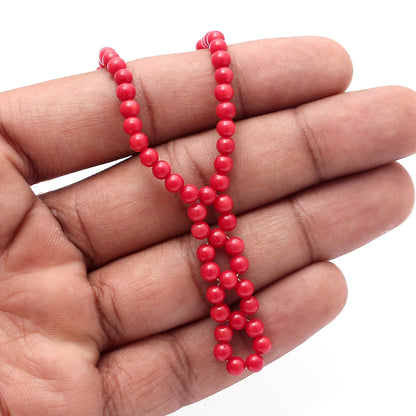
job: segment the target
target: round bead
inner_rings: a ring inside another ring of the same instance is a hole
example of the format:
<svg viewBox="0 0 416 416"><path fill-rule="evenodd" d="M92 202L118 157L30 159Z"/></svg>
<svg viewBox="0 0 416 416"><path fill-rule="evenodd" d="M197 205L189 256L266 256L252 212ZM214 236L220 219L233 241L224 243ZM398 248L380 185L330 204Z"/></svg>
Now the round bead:
<svg viewBox="0 0 416 416"><path fill-rule="evenodd" d="M129 142L130 146L133 150L137 152L141 152L147 148L149 144L149 142L148 138L145 134L141 133L136 133L131 136Z"/></svg>
<svg viewBox="0 0 416 416"><path fill-rule="evenodd" d="M216 110L217 116L221 119L230 119L230 120L234 118L236 114L236 110L234 104L230 102L226 101L222 102L217 105Z"/></svg>
<svg viewBox="0 0 416 416"><path fill-rule="evenodd" d="M232 138L228 137L221 137L217 142L217 150L222 154L227 155L231 154L234 150L235 146L234 140Z"/></svg>
<svg viewBox="0 0 416 416"><path fill-rule="evenodd" d="M220 120L217 124L216 129L219 135L221 136L225 136L229 137L233 135L235 132L235 123L231 120Z"/></svg>
<svg viewBox="0 0 416 416"><path fill-rule="evenodd" d="M247 321L247 318L245 314L240 311L235 311L230 314L229 319L228 318L230 328L234 330L239 330L243 329L246 325Z"/></svg>
<svg viewBox="0 0 416 416"><path fill-rule="evenodd" d="M236 256L231 259L230 264L232 270L236 273L240 274L244 273L248 270L249 264L248 260L246 257L242 256Z"/></svg>
<svg viewBox="0 0 416 416"><path fill-rule="evenodd" d="M131 83L133 79L133 75L132 75L131 71L126 68L121 68L123 69L119 69L114 75L114 79L117 85L119 85L125 83Z"/></svg>
<svg viewBox="0 0 416 416"><path fill-rule="evenodd" d="M236 274L232 271L231 270L227 270L222 272L219 276L220 283L223 288L228 290L232 289L236 286L238 282L238 278Z"/></svg>
<svg viewBox="0 0 416 416"><path fill-rule="evenodd" d="M230 84L220 84L215 87L214 93L217 100L221 102L227 101L227 102L231 101L232 98L234 93L233 88Z"/></svg>
<svg viewBox="0 0 416 416"><path fill-rule="evenodd" d="M206 293L206 297L209 302L213 304L218 304L222 303L225 299L225 292L223 288L218 286L212 286L207 289Z"/></svg>
<svg viewBox="0 0 416 416"><path fill-rule="evenodd" d="M223 342L227 343L230 342L233 336L233 331L229 326L225 325L219 325L215 330L214 334L215 338L218 342Z"/></svg>
<svg viewBox="0 0 416 416"><path fill-rule="evenodd" d="M164 179L170 174L171 170L169 163L163 160L160 160L154 164L152 168L153 174L157 179Z"/></svg>
<svg viewBox="0 0 416 416"><path fill-rule="evenodd" d="M202 262L208 262L212 261L215 257L215 248L208 244L204 244L197 248L197 258Z"/></svg>
<svg viewBox="0 0 416 416"><path fill-rule="evenodd" d="M211 175L213 176L210 179L210 184L215 190L220 191L224 191L229 187L230 181L228 177L228 176L221 174L216 173L218 174Z"/></svg>
<svg viewBox="0 0 416 416"><path fill-rule="evenodd" d="M249 280L247 279L243 279L237 283L236 290L237 295L241 297L242 298L246 298L251 296L254 292L254 287L253 283Z"/></svg>
<svg viewBox="0 0 416 416"><path fill-rule="evenodd" d="M99 54L99 59L100 63L102 63L102 59L104 54L109 51L115 52L113 48L109 47L104 47L100 49Z"/></svg>
<svg viewBox="0 0 416 416"><path fill-rule="evenodd" d="M225 67L229 66L231 62L231 57L230 55L227 51L221 50L218 51L212 54L211 59L212 63L215 68Z"/></svg>
<svg viewBox="0 0 416 416"><path fill-rule="evenodd" d="M212 40L209 45L209 49L212 54L220 50L226 51L228 48L226 43L223 39L219 38Z"/></svg>
<svg viewBox="0 0 416 416"><path fill-rule="evenodd" d="M187 185L182 188L180 195L181 199L186 203L194 203L198 198L198 192L199 192L197 187L193 185Z"/></svg>
<svg viewBox="0 0 416 416"><path fill-rule="evenodd" d="M120 105L120 112L122 116L126 118L136 116L138 115L140 111L140 107L136 100L124 100Z"/></svg>
<svg viewBox="0 0 416 416"><path fill-rule="evenodd" d="M226 241L225 248L228 254L232 256L240 255L243 252L244 248L244 243L242 239L238 237L231 237Z"/></svg>
<svg viewBox="0 0 416 416"><path fill-rule="evenodd" d="M222 67L215 70L215 79L218 84L228 84L232 82L233 78L233 71L228 67Z"/></svg>
<svg viewBox="0 0 416 416"><path fill-rule="evenodd" d="M208 44L208 45L215 39L220 39L224 40L225 38L223 34L219 31L210 31L205 35L206 41Z"/></svg>
<svg viewBox="0 0 416 416"><path fill-rule="evenodd" d="M212 306L210 310L210 314L212 318L215 322L221 323L227 321L229 317L230 313L230 310L227 304L222 303L222 304Z"/></svg>
<svg viewBox="0 0 416 416"><path fill-rule="evenodd" d="M136 91L134 86L130 83L125 83L118 85L118 86L116 90L116 94L120 101L130 100L134 98L136 94Z"/></svg>
<svg viewBox="0 0 416 416"><path fill-rule="evenodd" d="M217 196L215 189L210 186L203 186L199 191L199 201L205 205L209 205L213 204Z"/></svg>
<svg viewBox="0 0 416 416"><path fill-rule="evenodd" d="M221 361L225 361L229 359L232 355L233 350L232 349L231 345L227 343L220 343L222 344L217 344L214 348L214 355L217 360Z"/></svg>
<svg viewBox="0 0 416 416"><path fill-rule="evenodd" d="M233 201L231 197L226 194L222 194L217 197L217 198L214 203L214 207L216 211L222 214L224 214L228 213L232 210L233 206Z"/></svg>
<svg viewBox="0 0 416 416"><path fill-rule="evenodd" d="M214 229L210 231L208 238L209 243L213 246L213 247L218 248L223 246L227 240L227 237L224 231L220 229Z"/></svg>
<svg viewBox="0 0 416 416"><path fill-rule="evenodd" d="M105 68L108 64L111 59L119 56L113 49L112 51L110 47L102 56L101 62Z"/></svg>
<svg viewBox="0 0 416 416"><path fill-rule="evenodd" d="M246 360L245 364L248 370L252 372L257 372L263 369L264 365L264 359L258 354L254 353L249 355L246 359Z"/></svg>
<svg viewBox="0 0 416 416"><path fill-rule="evenodd" d="M253 340L253 349L259 354L264 354L268 353L271 349L272 345L271 341L268 337L264 336L259 336Z"/></svg>
<svg viewBox="0 0 416 416"><path fill-rule="evenodd" d="M196 44L196 49L198 50L205 49L204 45L202 44L202 40L199 40Z"/></svg>
<svg viewBox="0 0 416 416"><path fill-rule="evenodd" d="M194 223L191 228L191 232L194 237L201 240L207 238L209 234L210 230L210 226L205 222L200 222L198 223Z"/></svg>
<svg viewBox="0 0 416 416"><path fill-rule="evenodd" d="M122 58L118 57L114 57L108 62L107 67L107 69L109 73L114 76L115 74L118 70L126 68L126 64L124 60Z"/></svg>
<svg viewBox="0 0 416 416"><path fill-rule="evenodd" d="M140 133L142 129L142 124L141 120L137 117L129 117L124 120L123 124L123 128L125 132L129 135L134 135L132 134Z"/></svg>
<svg viewBox="0 0 416 416"><path fill-rule="evenodd" d="M227 363L226 368L229 374L233 375L234 376L238 376L242 374L244 372L245 368L245 363L243 359L239 357L231 357Z"/></svg>
<svg viewBox="0 0 416 416"><path fill-rule="evenodd" d="M230 156L222 155L220 155L215 158L214 163L214 167L218 173L223 174L229 173L231 170L233 166L233 161Z"/></svg>
<svg viewBox="0 0 416 416"><path fill-rule="evenodd" d="M230 213L226 214L222 214L218 219L218 223L219 227L225 231L231 231L236 227L237 223L237 219L234 214Z"/></svg>
<svg viewBox="0 0 416 416"><path fill-rule="evenodd" d="M184 181L181 175L177 174L169 174L165 180L165 186L168 191L174 193L179 192L182 188L184 184Z"/></svg>
<svg viewBox="0 0 416 416"><path fill-rule="evenodd" d="M148 148L146 149L140 153L140 158L141 162L144 166L151 167L157 162L158 158L158 154L156 150L152 148Z"/></svg>
<svg viewBox="0 0 416 416"><path fill-rule="evenodd" d="M264 324L258 319L251 319L247 324L245 328L247 335L253 338L263 335L264 331Z"/></svg>
<svg viewBox="0 0 416 416"><path fill-rule="evenodd" d="M259 303L256 297L252 296L250 296L250 297L242 299L240 302L240 307L241 311L248 315L253 314L257 312L259 308Z"/></svg>
<svg viewBox="0 0 416 416"><path fill-rule="evenodd" d="M207 214L207 209L204 204L198 203L194 203L188 208L187 213L188 216L191 221L196 222L200 222L204 220L206 218Z"/></svg>
<svg viewBox="0 0 416 416"><path fill-rule="evenodd" d="M207 262L202 265L200 270L201 274L201 276L205 281L210 282L217 280L220 274L220 268L218 264L213 262Z"/></svg>

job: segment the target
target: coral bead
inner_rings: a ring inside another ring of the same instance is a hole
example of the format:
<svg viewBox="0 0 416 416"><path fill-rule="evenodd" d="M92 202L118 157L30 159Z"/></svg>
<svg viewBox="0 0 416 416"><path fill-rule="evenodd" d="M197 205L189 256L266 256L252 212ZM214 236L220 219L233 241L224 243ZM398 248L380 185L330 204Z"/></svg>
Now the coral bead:
<svg viewBox="0 0 416 416"><path fill-rule="evenodd" d="M206 292L206 296L208 301L213 304L217 304L222 303L225 299L225 292L223 288L218 286L212 286L208 288Z"/></svg>
<svg viewBox="0 0 416 416"><path fill-rule="evenodd" d="M134 86L130 83L123 83L118 86L116 90L116 94L120 101L130 100L134 98L136 94L136 91Z"/></svg>
<svg viewBox="0 0 416 416"><path fill-rule="evenodd" d="M248 270L249 264L249 263L246 257L242 256L236 256L231 259L230 264L232 270L236 273L240 274L244 273Z"/></svg>
<svg viewBox="0 0 416 416"><path fill-rule="evenodd" d="M217 142L217 149L221 154L228 155L232 153L234 151L235 147L235 143L233 139L229 137L221 137Z"/></svg>
<svg viewBox="0 0 416 416"><path fill-rule="evenodd" d="M181 175L177 174L170 174L166 177L165 181L165 185L166 189L170 192L175 193L180 191L184 185L184 181Z"/></svg>
<svg viewBox="0 0 416 416"><path fill-rule="evenodd" d="M238 278L236 274L232 271L228 270L222 272L219 276L220 283L223 288L228 290L232 289L236 286L238 282Z"/></svg>
<svg viewBox="0 0 416 416"><path fill-rule="evenodd" d="M156 150L152 148L147 148L147 149L141 152L139 157L140 157L141 162L144 166L151 167L157 162L158 158L158 154Z"/></svg>
<svg viewBox="0 0 416 416"><path fill-rule="evenodd" d="M233 350L232 349L231 345L227 343L220 343L222 344L217 344L214 348L214 355L217 360L221 361L225 361L229 359L232 355Z"/></svg>
<svg viewBox="0 0 416 416"><path fill-rule="evenodd" d="M199 201L205 205L209 205L213 204L217 196L215 189L210 186L203 186L199 191Z"/></svg>
<svg viewBox="0 0 416 416"><path fill-rule="evenodd" d="M242 239L238 237L231 237L226 241L225 248L228 254L232 256L240 255L243 252L244 248L244 243Z"/></svg>
<svg viewBox="0 0 416 416"><path fill-rule="evenodd" d="M123 128L126 134L131 135L138 133L140 133L142 128L142 124L141 120L137 117L129 117L124 120L123 124Z"/></svg>
<svg viewBox="0 0 416 416"><path fill-rule="evenodd" d="M212 175L210 179L210 184L215 190L220 191L224 191L229 187L230 181L228 177L228 176L221 174L216 174Z"/></svg>
<svg viewBox="0 0 416 416"><path fill-rule="evenodd" d="M219 31L210 31L205 35L206 41L208 44L209 45L212 41L216 39L220 39L224 40L225 38L223 34Z"/></svg>
<svg viewBox="0 0 416 416"><path fill-rule="evenodd" d="M182 188L180 195L181 199L186 203L194 203L198 198L198 192L199 192L197 187L193 185L187 185Z"/></svg>
<svg viewBox="0 0 416 416"><path fill-rule="evenodd" d="M228 84L232 82L233 78L233 71L228 67L222 67L215 70L215 79L218 84Z"/></svg>
<svg viewBox="0 0 416 416"><path fill-rule="evenodd" d="M120 57L119 56L114 50L111 50L111 48L108 48L108 49L102 56L101 62L104 67L108 67L107 66L110 60L116 57Z"/></svg>
<svg viewBox="0 0 416 416"><path fill-rule="evenodd" d="M247 321L247 318L245 314L240 311L235 311L230 314L229 319L228 318L230 328L234 330L239 330L243 329L246 325Z"/></svg>
<svg viewBox="0 0 416 416"><path fill-rule="evenodd" d="M247 324L245 328L247 335L253 338L263 335L264 331L264 325L262 321L258 319L251 319Z"/></svg>
<svg viewBox="0 0 416 416"><path fill-rule="evenodd" d="M227 304L222 303L222 304L212 306L210 310L210 314L212 318L215 322L221 323L227 321L229 317L230 313L230 310Z"/></svg>
<svg viewBox="0 0 416 416"><path fill-rule="evenodd" d="M268 337L264 336L259 336L253 340L253 349L259 354L264 354L268 353L271 349L272 345L271 341Z"/></svg>
<svg viewBox="0 0 416 416"><path fill-rule="evenodd" d="M208 262L212 261L215 257L215 248L212 246L208 244L204 244L197 248L197 258L202 262Z"/></svg>
<svg viewBox="0 0 416 416"><path fill-rule="evenodd" d="M217 280L220 275L220 268L218 264L213 262L207 262L202 265L200 270L202 278L206 281L208 282L212 282L216 280Z"/></svg>
<svg viewBox="0 0 416 416"><path fill-rule="evenodd" d="M222 155L220 155L215 158L214 163L214 167L218 173L225 174L230 172L233 166L233 161L230 156Z"/></svg>
<svg viewBox="0 0 416 416"><path fill-rule="evenodd" d="M230 84L220 84L215 87L214 94L217 100L221 102L227 101L227 102L231 101L232 98L234 93L233 88Z"/></svg>
<svg viewBox="0 0 416 416"><path fill-rule="evenodd" d="M200 222L198 223L194 223L191 228L191 232L194 237L201 240L207 238L209 234L210 230L210 225L205 222Z"/></svg>
<svg viewBox="0 0 416 416"><path fill-rule="evenodd" d="M253 283L249 280L248 279L244 279L240 281L239 281L236 287L236 294L242 298L246 298L251 296L254 292L254 287Z"/></svg>
<svg viewBox="0 0 416 416"><path fill-rule="evenodd" d="M212 54L211 59L213 66L218 69L218 68L223 67L227 67L229 66L231 62L231 58L230 54L226 51L222 50L218 50L218 51Z"/></svg>
<svg viewBox="0 0 416 416"><path fill-rule="evenodd" d="M125 83L131 83L133 79L133 76L131 72L126 68L121 68L123 69L119 69L114 75L114 79L117 85L119 85Z"/></svg>
<svg viewBox="0 0 416 416"><path fill-rule="evenodd" d="M246 359L246 360L245 364L248 370L252 372L257 372L263 369L264 365L264 359L258 354L254 353L249 355Z"/></svg>
<svg viewBox="0 0 416 416"><path fill-rule="evenodd" d="M152 168L153 174L157 179L164 179L170 174L171 170L169 163L163 160L160 160L154 164Z"/></svg>
<svg viewBox="0 0 416 416"><path fill-rule="evenodd" d="M202 43L202 40L198 40L198 42L196 44L196 49L198 50L205 49L205 47Z"/></svg>
<svg viewBox="0 0 416 416"><path fill-rule="evenodd" d="M216 211L222 214L224 214L228 213L232 210L233 206L233 202L232 198L228 195L224 194L220 194L222 195L219 195L214 203L214 207Z"/></svg>
<svg viewBox="0 0 416 416"><path fill-rule="evenodd" d="M104 47L100 49L99 54L99 62L102 63L103 56L106 52L110 51L115 52L115 50L113 48L109 47Z"/></svg>
<svg viewBox="0 0 416 416"><path fill-rule="evenodd" d="M206 218L207 214L207 209L204 204L198 203L194 203L188 208L187 213L188 216L191 221L196 222L200 222L204 220Z"/></svg>
<svg viewBox="0 0 416 416"><path fill-rule="evenodd" d="M224 231L220 229L214 229L209 233L208 240L209 242L213 247L218 248L223 246L227 240L227 237Z"/></svg>
<svg viewBox="0 0 416 416"><path fill-rule="evenodd" d="M141 133L136 133L131 136L129 142L131 149L137 152L141 152L147 148L149 144L149 142L148 138L145 134Z"/></svg>
<svg viewBox="0 0 416 416"><path fill-rule="evenodd" d="M242 299L240 302L240 307L241 311L248 315L253 314L257 312L259 308L259 303L256 297L252 296L250 296L250 297Z"/></svg>
<svg viewBox="0 0 416 416"><path fill-rule="evenodd" d="M226 51L228 48L226 43L223 39L219 38L212 40L209 45L209 49L212 54L220 50Z"/></svg>
<svg viewBox="0 0 416 416"><path fill-rule="evenodd" d="M245 363L243 359L239 357L231 357L227 363L226 368L229 374L236 376L240 375L244 372L245 368Z"/></svg>
<svg viewBox="0 0 416 416"><path fill-rule="evenodd" d="M107 67L107 69L109 73L114 76L115 74L118 70L126 68L126 64L124 60L122 58L118 57L114 57L108 62Z"/></svg>
<svg viewBox="0 0 416 416"><path fill-rule="evenodd" d="M219 135L221 136L225 136L229 137L233 135L235 132L235 123L231 120L220 120L217 124L216 129Z"/></svg>
<svg viewBox="0 0 416 416"><path fill-rule="evenodd" d="M222 214L218 219L218 223L219 227L225 231L231 231L236 227L237 223L237 219L234 214L230 213L226 214Z"/></svg>
<svg viewBox="0 0 416 416"><path fill-rule="evenodd" d="M136 100L124 100L120 105L120 113L121 113L123 117L127 118L129 117L133 117L138 115L140 111L140 107Z"/></svg>
<svg viewBox="0 0 416 416"><path fill-rule="evenodd" d="M230 102L222 102L217 105L216 110L217 115L221 120L225 120L227 119L231 120L236 114L236 110L234 104Z"/></svg>
<svg viewBox="0 0 416 416"><path fill-rule="evenodd" d="M219 342L223 342L227 343L230 342L233 336L233 331L229 326L225 325L218 325L214 332L215 339Z"/></svg>

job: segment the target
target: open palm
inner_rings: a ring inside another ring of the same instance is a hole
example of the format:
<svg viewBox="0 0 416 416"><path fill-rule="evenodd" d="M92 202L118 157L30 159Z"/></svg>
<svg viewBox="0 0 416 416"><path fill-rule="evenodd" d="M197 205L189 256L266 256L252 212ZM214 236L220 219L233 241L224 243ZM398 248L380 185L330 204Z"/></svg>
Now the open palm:
<svg viewBox="0 0 416 416"><path fill-rule="evenodd" d="M134 157L78 184L39 196L32 194L31 184L129 155L128 138L122 131L114 83L104 70L0 94L0 415L164 415L236 382L212 356L214 323L208 318L209 307L195 254L198 243L190 236L186 208L176 195L169 194ZM344 50L332 42L318 37L252 42L231 47L238 117L231 190L239 220L237 233L247 242L245 252L252 265L247 275L255 283L261 305L259 314L275 347L265 359L274 360L305 340L337 315L346 300L346 285L340 270L326 261L354 249L399 224L411 210L414 192L408 174L394 160L411 154L416 149L416 94L403 88L393 87L344 94L351 75L351 64ZM144 129L162 157L189 183L207 184L216 150L214 83L208 50L192 53L144 59L129 64L134 76ZM232 340L236 349L246 353L250 349L243 336Z"/></svg>

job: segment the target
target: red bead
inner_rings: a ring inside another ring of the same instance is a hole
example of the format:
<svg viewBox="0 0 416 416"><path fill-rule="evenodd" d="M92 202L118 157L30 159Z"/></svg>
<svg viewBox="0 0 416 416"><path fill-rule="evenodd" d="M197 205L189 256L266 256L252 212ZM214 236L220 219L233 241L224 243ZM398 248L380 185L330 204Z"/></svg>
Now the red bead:
<svg viewBox="0 0 416 416"><path fill-rule="evenodd" d="M236 273L240 274L244 273L248 270L249 264L248 260L246 257L242 256L236 256L231 259L230 264L232 270Z"/></svg>
<svg viewBox="0 0 416 416"><path fill-rule="evenodd" d="M102 56L101 62L105 68L106 66L107 68L108 63L111 59L119 56L113 49L112 51L110 47Z"/></svg>
<svg viewBox="0 0 416 416"><path fill-rule="evenodd" d="M230 84L220 84L215 87L214 93L217 100L221 102L227 102L231 101L232 98L234 93L233 88Z"/></svg>
<svg viewBox="0 0 416 416"><path fill-rule="evenodd" d="M234 214L230 213L226 214L222 214L218 219L218 223L219 227L225 231L231 231L236 227L237 223L237 219Z"/></svg>
<svg viewBox="0 0 416 416"><path fill-rule="evenodd" d="M191 203L195 202L198 198L198 192L199 192L197 187L193 185L187 185L182 188L180 195L181 199L186 203Z"/></svg>
<svg viewBox="0 0 416 416"><path fill-rule="evenodd" d="M139 158L140 156L141 163L145 166L150 167L154 165L157 162L158 158L158 154L156 150L152 148L147 148L147 149L141 152Z"/></svg>
<svg viewBox="0 0 416 416"><path fill-rule="evenodd" d="M184 184L184 181L181 175L177 174L169 174L165 180L165 186L168 191L174 193L179 192L182 188Z"/></svg>
<svg viewBox="0 0 416 416"><path fill-rule="evenodd" d="M207 209L204 204L198 203L194 203L188 208L187 213L188 216L191 221L196 222L200 222L204 220L206 218L207 214Z"/></svg>
<svg viewBox="0 0 416 416"><path fill-rule="evenodd" d="M245 327L247 322L247 318L245 314L240 311L235 311L230 314L229 320L228 318L230 328L234 330L240 330L244 328Z"/></svg>
<svg viewBox="0 0 416 416"><path fill-rule="evenodd" d="M135 87L130 83L125 83L118 85L118 86L116 90L117 97L122 101L129 100L133 99L135 97L136 93Z"/></svg>
<svg viewBox="0 0 416 416"><path fill-rule="evenodd" d="M243 240L238 237L232 237L227 240L225 244L225 248L228 254L232 256L240 255L243 252L244 248L244 244Z"/></svg>
<svg viewBox="0 0 416 416"><path fill-rule="evenodd" d="M196 49L198 50L205 49L205 48L202 43L202 40L199 40L196 45Z"/></svg>
<svg viewBox="0 0 416 416"><path fill-rule="evenodd" d="M220 272L220 268L218 264L213 262L207 262L202 265L200 270L202 278L208 282L212 282L219 278Z"/></svg>
<svg viewBox="0 0 416 416"><path fill-rule="evenodd" d="M217 360L221 361L225 361L231 358L233 350L232 349L231 345L227 343L220 343L222 344L217 344L214 348L214 355Z"/></svg>
<svg viewBox="0 0 416 416"><path fill-rule="evenodd" d="M215 79L218 84L228 84L232 82L233 78L233 71L228 67L222 67L215 70Z"/></svg>
<svg viewBox="0 0 416 416"><path fill-rule="evenodd" d="M257 372L263 369L264 365L264 359L258 354L253 353L249 355L246 359L245 366L246 364L247 369L252 372Z"/></svg>
<svg viewBox="0 0 416 416"><path fill-rule="evenodd" d="M222 102L217 105L216 110L217 116L221 119L233 119L236 114L236 109L233 103L226 101Z"/></svg>
<svg viewBox="0 0 416 416"><path fill-rule="evenodd" d="M124 100L120 105L120 112L122 116L126 118L136 116L138 115L140 111L140 107L136 100Z"/></svg>
<svg viewBox="0 0 416 416"><path fill-rule="evenodd" d="M226 67L230 65L231 62L231 58L230 54L226 51L220 50L212 54L211 59L212 63L215 68Z"/></svg>
<svg viewBox="0 0 416 416"><path fill-rule="evenodd" d="M123 69L119 69L114 75L114 79L117 85L119 85L125 83L131 83L133 79L133 75L132 75L131 71L126 68L121 68Z"/></svg>
<svg viewBox="0 0 416 416"><path fill-rule="evenodd" d="M229 374L236 376L240 375L244 372L245 368L245 363L243 359L239 357L231 357L227 363L226 368Z"/></svg>
<svg viewBox="0 0 416 416"><path fill-rule="evenodd" d="M220 304L218 305L211 306L210 313L211 316L214 321L219 323L227 321L230 314L230 310L227 304Z"/></svg>
<svg viewBox="0 0 416 416"><path fill-rule="evenodd" d="M224 191L229 187L230 181L228 177L228 176L221 174L214 174L210 179L210 184L215 190L220 191Z"/></svg>
<svg viewBox="0 0 416 416"><path fill-rule="evenodd" d="M109 73L114 76L115 74L118 70L126 68L126 64L124 60L122 58L118 57L111 58L107 65L107 69Z"/></svg>
<svg viewBox="0 0 416 416"><path fill-rule="evenodd" d="M159 160L158 162L154 164L152 168L153 174L157 179L164 179L170 174L171 170L169 163L163 160Z"/></svg>
<svg viewBox="0 0 416 416"><path fill-rule="evenodd" d="M246 298L251 296L254 292L254 287L253 283L249 280L247 279L243 279L237 283L236 290L237 295L241 297L242 298Z"/></svg>
<svg viewBox="0 0 416 416"><path fill-rule="evenodd" d="M247 334L247 335L253 338L263 335L264 330L264 326L263 322L258 319L251 319L247 324L245 329Z"/></svg>
<svg viewBox="0 0 416 416"><path fill-rule="evenodd" d="M222 214L224 214L228 213L232 210L233 206L233 201L231 197L229 195L225 194L220 194L222 195L219 195L214 203L214 207L216 211Z"/></svg>
<svg viewBox="0 0 416 416"><path fill-rule="evenodd" d="M149 144L148 138L145 134L141 133L136 133L131 136L129 142L130 146L133 150L137 152L141 152L147 148Z"/></svg>
<svg viewBox="0 0 416 416"><path fill-rule="evenodd" d="M215 248L208 244L202 244L197 250L197 258L202 262L208 262L212 261L215 257Z"/></svg>
<svg viewBox="0 0 416 416"><path fill-rule="evenodd" d="M191 232L194 237L198 239L204 239L208 237L210 230L210 226L205 222L200 222L198 223L194 223L191 228Z"/></svg>
<svg viewBox="0 0 416 416"><path fill-rule="evenodd" d="M199 201L205 205L209 205L213 204L217 196L216 191L210 186L203 186L199 191Z"/></svg>
<svg viewBox="0 0 416 416"><path fill-rule="evenodd" d="M230 270L225 270L227 271L223 271L220 275L219 278L221 285L223 288L228 290L232 289L236 286L238 282L238 278L234 272Z"/></svg>
<svg viewBox="0 0 416 416"><path fill-rule="evenodd" d="M113 48L109 47L104 47L100 49L99 54L99 59L100 63L102 63L102 59L104 54L109 51L115 52Z"/></svg>
<svg viewBox="0 0 416 416"><path fill-rule="evenodd" d="M220 155L215 158L214 163L214 167L218 173L223 174L229 173L232 169L233 165L233 161L230 156L222 155Z"/></svg>
<svg viewBox="0 0 416 416"><path fill-rule="evenodd" d="M208 288L206 292L206 296L208 301L213 304L217 304L222 303L225 299L225 292L223 288L218 286L212 286Z"/></svg>
<svg viewBox="0 0 416 416"><path fill-rule="evenodd" d="M250 297L242 299L240 302L240 307L241 311L248 315L253 314L257 312L259 308L259 303L256 297L252 296L250 296Z"/></svg>
<svg viewBox="0 0 416 416"><path fill-rule="evenodd" d="M217 124L216 129L219 135L221 136L225 136L229 137L233 135L235 132L235 123L231 120L220 120Z"/></svg>
<svg viewBox="0 0 416 416"><path fill-rule="evenodd" d="M219 38L212 40L209 45L209 49L212 54L220 50L227 51L228 48L226 42L222 39Z"/></svg>
<svg viewBox="0 0 416 416"><path fill-rule="evenodd" d="M210 231L208 238L209 242L213 247L218 248L223 246L227 240L227 237L224 231L220 229L214 229Z"/></svg>
<svg viewBox="0 0 416 416"><path fill-rule="evenodd" d="M229 326L225 325L219 325L215 330L214 334L215 338L218 342L223 342L227 343L230 342L233 336L233 331Z"/></svg>
<svg viewBox="0 0 416 416"><path fill-rule="evenodd" d="M231 154L234 150L235 146L234 140L232 138L228 137L221 137L217 142L217 150L222 154L227 155Z"/></svg>
<svg viewBox="0 0 416 416"><path fill-rule="evenodd" d="M129 117L124 120L123 124L123 128L125 132L129 135L134 135L132 134L140 133L142 128L142 124L141 120L137 117Z"/></svg>
<svg viewBox="0 0 416 416"><path fill-rule="evenodd" d="M268 337L264 336L259 336L253 340L253 349L259 354L264 354L268 353L271 349L272 345L271 341Z"/></svg>
<svg viewBox="0 0 416 416"><path fill-rule="evenodd" d="M219 31L209 31L205 36L206 40L208 44L208 45L215 39L225 39L223 34Z"/></svg>

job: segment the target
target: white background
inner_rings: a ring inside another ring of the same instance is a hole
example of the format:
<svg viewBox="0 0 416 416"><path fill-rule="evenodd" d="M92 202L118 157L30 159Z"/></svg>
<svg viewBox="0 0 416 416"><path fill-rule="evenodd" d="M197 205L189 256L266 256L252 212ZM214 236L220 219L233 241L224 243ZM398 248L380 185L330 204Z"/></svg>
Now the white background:
<svg viewBox="0 0 416 416"><path fill-rule="evenodd" d="M102 46L111 45L127 60L153 55L192 50L197 39L210 30L224 31L228 43L271 37L306 35L319 35L329 37L341 43L351 55L354 66L354 77L349 91L390 84L400 84L416 89L416 33L414 1L319 0L283 1L157 1L12 1L2 0L0 7L1 78L0 91L95 69L97 52ZM245 416L254 414L290 416L295 415L416 415L416 343L415 338L416 298L416 212L403 225L368 245L335 261L345 273L349 286L349 300L342 314L332 323L305 343L258 374L210 398L176 412L176 416L224 414ZM402 161L416 181L416 158ZM55 185L45 184L43 190Z"/></svg>

